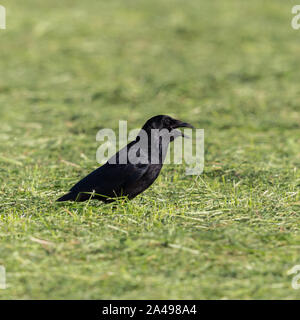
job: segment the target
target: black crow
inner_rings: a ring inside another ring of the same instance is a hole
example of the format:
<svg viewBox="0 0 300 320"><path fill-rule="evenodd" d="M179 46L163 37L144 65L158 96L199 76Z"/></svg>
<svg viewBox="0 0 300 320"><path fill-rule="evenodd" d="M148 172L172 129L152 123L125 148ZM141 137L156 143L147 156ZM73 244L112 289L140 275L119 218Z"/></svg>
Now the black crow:
<svg viewBox="0 0 300 320"><path fill-rule="evenodd" d="M72 187L68 193L56 201L77 201L81 202L90 199L97 199L106 202L110 202L122 197L132 199L145 190L156 180L161 170L168 148L169 142L180 136L185 137L181 131L175 128L184 127L194 128L188 123L177 120L165 115L158 115L148 120L144 125L134 141L133 141L123 148L111 158L103 165L85 177Z"/></svg>

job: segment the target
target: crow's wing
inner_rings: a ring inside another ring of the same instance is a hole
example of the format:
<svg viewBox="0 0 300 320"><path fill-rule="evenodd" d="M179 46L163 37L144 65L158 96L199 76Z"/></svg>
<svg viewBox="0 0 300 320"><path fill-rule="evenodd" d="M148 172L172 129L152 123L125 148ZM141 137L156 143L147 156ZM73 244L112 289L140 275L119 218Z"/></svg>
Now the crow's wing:
<svg viewBox="0 0 300 320"><path fill-rule="evenodd" d="M73 193L86 192L94 192L100 195L104 195L109 197L113 197L120 194L123 187L136 181L140 179L146 172L148 168L148 164L144 164L140 163L134 164L129 163L125 164L111 164L109 160L107 163L92 172L80 181L69 190ZM128 148L131 144L121 150L113 157L119 156L121 152L125 152L125 148Z"/></svg>
<svg viewBox="0 0 300 320"><path fill-rule="evenodd" d="M142 177L147 170L148 166L147 165L117 164L111 164L107 163L91 173L80 181L69 190L72 192L94 192L101 195L112 196L110 197L117 195L121 191L125 184L129 184L137 180Z"/></svg>

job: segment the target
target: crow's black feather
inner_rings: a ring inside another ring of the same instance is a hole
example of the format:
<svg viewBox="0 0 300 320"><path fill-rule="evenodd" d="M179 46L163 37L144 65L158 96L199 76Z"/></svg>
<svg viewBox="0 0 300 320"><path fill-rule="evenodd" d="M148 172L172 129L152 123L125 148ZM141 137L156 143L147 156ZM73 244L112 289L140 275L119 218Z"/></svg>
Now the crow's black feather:
<svg viewBox="0 0 300 320"><path fill-rule="evenodd" d="M139 144L139 134L136 140L130 143L122 149L102 166L92 172L72 187L68 193L56 201L85 201L89 199L97 199L106 202L110 202L119 197L125 197L132 199L145 190L156 180L161 170L168 146L168 142L164 144L158 136L151 146L151 129L156 129L160 130L165 129L169 132L179 127L192 127L190 124L179 121L167 116L157 116L148 120L142 128L147 134L149 140L145 147ZM134 164L128 160L128 151L135 147L139 154L139 158L147 161L141 161ZM151 154L158 155L159 161L151 165ZM119 163L124 153L127 160L126 164ZM179 130L175 130L177 136L183 136ZM169 141L175 140L173 135Z"/></svg>

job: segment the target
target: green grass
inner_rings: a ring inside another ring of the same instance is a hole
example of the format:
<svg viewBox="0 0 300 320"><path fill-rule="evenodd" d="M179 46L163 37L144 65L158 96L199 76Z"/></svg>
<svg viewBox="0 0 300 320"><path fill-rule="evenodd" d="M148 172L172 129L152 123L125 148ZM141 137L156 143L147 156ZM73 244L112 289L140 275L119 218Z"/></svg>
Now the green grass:
<svg viewBox="0 0 300 320"><path fill-rule="evenodd" d="M168 299L276 299L300 299L300 290L293 290L287 271L300 262L299 214L300 210L300 86L299 32L290 26L292 1L262 0L243 1L155 0L106 1L52 0L0 1L7 9L7 29L0 32L0 261L6 267L8 288L0 291L0 299ZM118 120L128 120L129 129L140 127L148 117L158 114L168 114L205 129L205 170L200 177L184 175L185 165L165 165L159 178L151 188L129 203L120 203L117 207L96 202L79 204L55 202L70 186L97 166L95 155L99 144L95 139L97 131L102 128L118 128Z"/></svg>

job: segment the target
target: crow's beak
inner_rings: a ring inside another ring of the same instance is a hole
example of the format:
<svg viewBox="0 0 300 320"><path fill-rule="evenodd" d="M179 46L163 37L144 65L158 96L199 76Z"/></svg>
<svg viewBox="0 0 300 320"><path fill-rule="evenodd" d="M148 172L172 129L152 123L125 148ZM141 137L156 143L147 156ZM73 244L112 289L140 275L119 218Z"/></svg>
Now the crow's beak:
<svg viewBox="0 0 300 320"><path fill-rule="evenodd" d="M179 120L175 120L174 125L173 123L172 128L178 128L185 127L194 129L194 127L190 124L186 122L183 122Z"/></svg>
<svg viewBox="0 0 300 320"><path fill-rule="evenodd" d="M172 126L172 128L177 129L175 128L180 128L185 127L194 129L194 128L191 124L184 122L183 122L179 120L175 120ZM184 134L179 130L172 130L176 132L176 136L183 136L181 137L186 138L190 139L190 137L189 136Z"/></svg>

